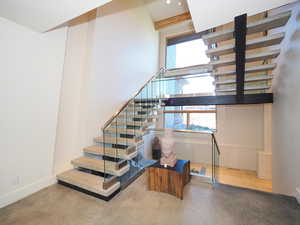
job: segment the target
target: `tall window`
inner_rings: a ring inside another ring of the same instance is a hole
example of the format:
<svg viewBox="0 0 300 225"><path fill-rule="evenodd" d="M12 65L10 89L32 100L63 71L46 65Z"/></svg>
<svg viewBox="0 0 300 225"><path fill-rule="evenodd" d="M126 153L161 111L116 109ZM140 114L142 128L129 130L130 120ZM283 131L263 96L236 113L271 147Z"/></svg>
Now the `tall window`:
<svg viewBox="0 0 300 225"><path fill-rule="evenodd" d="M215 106L186 106L182 107L166 107L164 114L164 125L166 128L179 129L185 129L203 131L212 131L216 130L216 110Z"/></svg>
<svg viewBox="0 0 300 225"><path fill-rule="evenodd" d="M197 34L193 34L172 38L167 40L166 61L166 69L173 69L191 66L209 63L210 59L207 56L205 52L208 49L204 42L201 38L202 34L198 33Z"/></svg>
<svg viewBox="0 0 300 225"><path fill-rule="evenodd" d="M205 33L197 33L173 38L167 40L166 55L166 68L174 70L186 67L200 65L209 63L210 59L206 54L207 47L201 37ZM200 130L200 131L211 130L216 130L216 110L215 106L184 106L182 107L166 107L164 113L164 122L166 128ZM197 74L192 76L175 78L174 80L170 80L165 84L167 93L171 96L182 95L214 95L215 91L214 78L210 76L210 74Z"/></svg>

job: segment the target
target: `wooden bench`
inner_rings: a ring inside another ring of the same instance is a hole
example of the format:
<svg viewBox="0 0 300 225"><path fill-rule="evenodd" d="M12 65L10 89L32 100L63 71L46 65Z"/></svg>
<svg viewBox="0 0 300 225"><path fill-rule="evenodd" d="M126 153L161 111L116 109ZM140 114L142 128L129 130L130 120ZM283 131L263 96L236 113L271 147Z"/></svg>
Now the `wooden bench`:
<svg viewBox="0 0 300 225"><path fill-rule="evenodd" d="M166 167L161 166L159 161L151 166L147 168L148 174L148 189L154 191L162 192L170 194L175 196L183 200L183 190L185 185L190 182L191 177L190 172L190 160L178 160L175 167L170 167L164 168Z"/></svg>

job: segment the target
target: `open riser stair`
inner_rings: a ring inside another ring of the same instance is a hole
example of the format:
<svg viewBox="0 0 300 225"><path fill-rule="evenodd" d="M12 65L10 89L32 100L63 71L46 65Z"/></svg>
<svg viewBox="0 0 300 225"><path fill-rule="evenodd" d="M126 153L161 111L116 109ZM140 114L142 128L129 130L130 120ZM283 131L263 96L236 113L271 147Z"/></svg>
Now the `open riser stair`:
<svg viewBox="0 0 300 225"><path fill-rule="evenodd" d="M245 94L266 93L271 92L272 80L272 72L276 67L274 60L280 55L280 44L283 40L285 36L285 32L272 33L268 32L269 30L283 26L286 24L291 15L291 12L285 12L280 14L263 18L257 19L255 21L246 23L246 37L245 48L246 52L245 59L245 65L244 90ZM215 79L216 91L216 95L221 95L236 94L237 85L236 69L233 67L236 66L236 54L237 49L235 45L236 39L235 31L233 27L234 23L231 28L224 28L203 36L204 42L211 47L205 52L211 59L210 64L213 70L212 75Z"/></svg>
<svg viewBox="0 0 300 225"><path fill-rule="evenodd" d="M109 200L121 191L120 190L128 185L143 170L142 166L138 164L138 159L142 158L139 154L139 149L143 144L143 136L149 133L145 130L156 122L158 112L160 109L158 101L154 102L139 102L134 99L106 124L100 136L94 138L94 144L83 149L84 156L72 160L71 163L75 168L57 175L59 183L77 190L105 200Z"/></svg>

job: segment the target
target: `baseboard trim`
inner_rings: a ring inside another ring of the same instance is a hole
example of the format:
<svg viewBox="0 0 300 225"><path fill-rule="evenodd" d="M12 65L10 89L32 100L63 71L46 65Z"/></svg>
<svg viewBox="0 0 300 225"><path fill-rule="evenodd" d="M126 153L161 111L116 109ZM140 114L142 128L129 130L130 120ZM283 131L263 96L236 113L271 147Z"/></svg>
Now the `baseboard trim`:
<svg viewBox="0 0 300 225"><path fill-rule="evenodd" d="M42 189L56 183L57 181L55 176L52 176L45 178L31 184L25 186L13 191L6 194L2 196L0 196L0 208L2 208L13 203L18 201Z"/></svg>
<svg viewBox="0 0 300 225"><path fill-rule="evenodd" d="M300 187L299 187L297 188L296 189L296 196L295 196L299 204L300 204Z"/></svg>

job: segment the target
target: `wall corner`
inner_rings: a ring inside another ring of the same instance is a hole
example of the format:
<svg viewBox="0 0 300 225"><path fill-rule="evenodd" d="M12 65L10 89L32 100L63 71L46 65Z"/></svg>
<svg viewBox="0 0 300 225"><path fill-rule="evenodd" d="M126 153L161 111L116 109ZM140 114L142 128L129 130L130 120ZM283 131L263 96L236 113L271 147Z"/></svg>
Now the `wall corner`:
<svg viewBox="0 0 300 225"><path fill-rule="evenodd" d="M300 187L299 187L297 188L296 189L296 196L295 196L299 204L300 204Z"/></svg>

